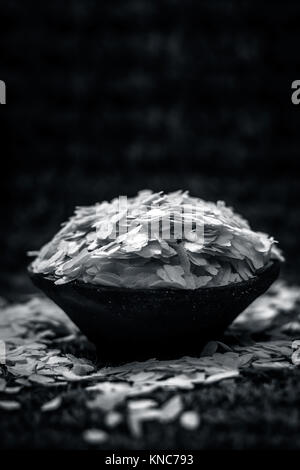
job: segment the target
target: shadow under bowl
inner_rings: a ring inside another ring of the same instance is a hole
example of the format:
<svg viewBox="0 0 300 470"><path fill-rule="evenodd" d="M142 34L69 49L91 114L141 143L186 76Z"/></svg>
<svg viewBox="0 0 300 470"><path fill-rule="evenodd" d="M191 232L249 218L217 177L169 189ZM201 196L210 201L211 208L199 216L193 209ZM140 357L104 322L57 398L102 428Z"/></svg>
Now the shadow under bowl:
<svg viewBox="0 0 300 470"><path fill-rule="evenodd" d="M273 261L250 280L225 286L202 288L194 290L164 289L134 289L97 286L76 281L57 286L50 277L34 273L29 265L28 270L33 283L40 289L62 309L97 348L100 361L112 363L119 363L131 360L141 360L152 357L161 358L179 357L183 355L198 355L206 342L220 337L233 320L260 295L264 293L278 276L280 269L279 261Z"/></svg>

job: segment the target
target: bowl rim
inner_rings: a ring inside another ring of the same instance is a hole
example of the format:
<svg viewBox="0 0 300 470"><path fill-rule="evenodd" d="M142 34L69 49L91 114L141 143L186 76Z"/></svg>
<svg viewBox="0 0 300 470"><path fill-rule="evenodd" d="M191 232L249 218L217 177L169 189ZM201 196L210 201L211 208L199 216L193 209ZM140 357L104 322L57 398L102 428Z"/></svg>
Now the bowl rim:
<svg viewBox="0 0 300 470"><path fill-rule="evenodd" d="M76 279L72 281L62 284L54 284L55 278L52 276L34 272L32 268L32 262L27 268L29 275L32 279L42 279L52 283L57 288L61 288L67 286L84 289L92 291L98 291L128 293L139 293L144 292L155 294L170 293L174 294L177 293L181 294L186 293L192 294L197 292L222 291L232 288L238 288L249 287L257 282L265 274L272 271L276 272L276 278L278 276L280 269L280 261L276 259L272 259L264 266L255 272L257 273L250 279L228 284L223 286L213 286L209 287L205 286L194 289L182 289L169 287L167 288L134 288L124 287L104 286L96 284L86 283L84 281Z"/></svg>

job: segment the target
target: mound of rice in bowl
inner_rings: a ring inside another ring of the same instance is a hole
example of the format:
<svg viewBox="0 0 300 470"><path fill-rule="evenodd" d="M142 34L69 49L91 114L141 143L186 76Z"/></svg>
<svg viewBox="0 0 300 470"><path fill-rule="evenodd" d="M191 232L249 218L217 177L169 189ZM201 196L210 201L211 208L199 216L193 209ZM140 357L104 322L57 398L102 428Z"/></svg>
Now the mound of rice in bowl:
<svg viewBox="0 0 300 470"><path fill-rule="evenodd" d="M129 198L123 197L85 207L76 208L74 215L68 220L50 242L41 248L32 264L33 272L53 277L56 284L62 284L77 280L96 285L132 288L164 288L195 289L203 287L221 286L250 279L260 270L268 265L272 259L283 259L273 238L264 233L252 231L247 221L220 201L214 203L190 196L188 192L179 191L165 194L163 191L156 193L146 190L138 193L137 197Z"/></svg>

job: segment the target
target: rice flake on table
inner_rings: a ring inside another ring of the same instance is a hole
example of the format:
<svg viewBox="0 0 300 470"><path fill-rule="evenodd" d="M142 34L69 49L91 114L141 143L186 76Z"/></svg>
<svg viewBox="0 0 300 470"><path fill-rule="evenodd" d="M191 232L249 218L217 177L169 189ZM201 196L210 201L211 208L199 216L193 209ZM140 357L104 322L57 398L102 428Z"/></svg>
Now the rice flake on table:
<svg viewBox="0 0 300 470"><path fill-rule="evenodd" d="M62 405L62 395L67 386L78 385L87 392L86 407L91 410L98 410L107 417L107 427L117 426L125 420L124 415L117 411L120 406L125 408L126 421L134 436L139 437L142 432L143 423L152 419L163 424L181 417L181 425L187 429L196 429L200 419L190 409L188 414L184 414L184 393L196 388L215 385L223 381L235 381L239 379L242 371L250 369L254 371L290 370L300 367L300 338L288 336L284 331L286 326L290 321L299 322L300 287L289 286L278 280L269 291L256 301L238 318L229 331L236 339L234 343L226 344L220 341L211 341L197 357L183 357L171 360L157 360L153 358L143 362L135 362L109 367L100 367L89 359L65 352L67 346L72 346L73 350L83 351L90 345L60 308L43 296L36 296L23 303L7 304L1 301L0 316L0 339L5 345L5 360L0 366L0 409L4 412L19 412L22 408L21 403L11 399L12 395L17 396L25 389L40 387L53 388L56 395L49 401L41 405L41 412L57 413ZM170 395L170 399L160 405L153 393L157 390L166 390ZM256 342L248 335L252 332L268 334L269 340ZM102 441L100 434L91 432L84 435L88 441Z"/></svg>
<svg viewBox="0 0 300 470"><path fill-rule="evenodd" d="M57 284L62 284L77 280L96 285L135 288L163 288L194 289L202 287L221 286L250 279L273 259L283 259L273 238L264 233L252 231L248 222L221 201L214 203L190 196L188 192L178 191L166 194L162 192L154 193L145 189L135 197L127 199L126 214L120 210L119 198L85 207L77 207L74 214L63 226L53 239L38 251L30 254L37 255L31 266L34 272L53 277ZM182 234L175 239L169 233L180 233L181 225L189 224L190 230L182 230ZM153 231L148 229L158 222L163 229ZM199 207L202 217L194 209ZM119 231L115 232L116 223Z"/></svg>

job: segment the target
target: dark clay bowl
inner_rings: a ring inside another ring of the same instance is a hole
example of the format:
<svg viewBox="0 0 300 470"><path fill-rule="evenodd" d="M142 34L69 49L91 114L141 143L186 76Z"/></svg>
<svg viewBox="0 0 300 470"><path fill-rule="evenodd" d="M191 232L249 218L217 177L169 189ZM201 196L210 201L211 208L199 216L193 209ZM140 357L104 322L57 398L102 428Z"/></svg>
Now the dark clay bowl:
<svg viewBox="0 0 300 470"><path fill-rule="evenodd" d="M278 276L280 268L278 261L274 261L250 280L222 287L200 288L196 290L161 289L136 289L105 287L90 285L77 281L62 285L55 285L51 278L35 273L29 268L29 273L34 284L63 309L84 334L96 345L101 360L111 362L123 362L129 360L139 360L152 357L167 358L185 355L199 355L204 344L209 340L217 339L227 327L252 301L265 292Z"/></svg>

